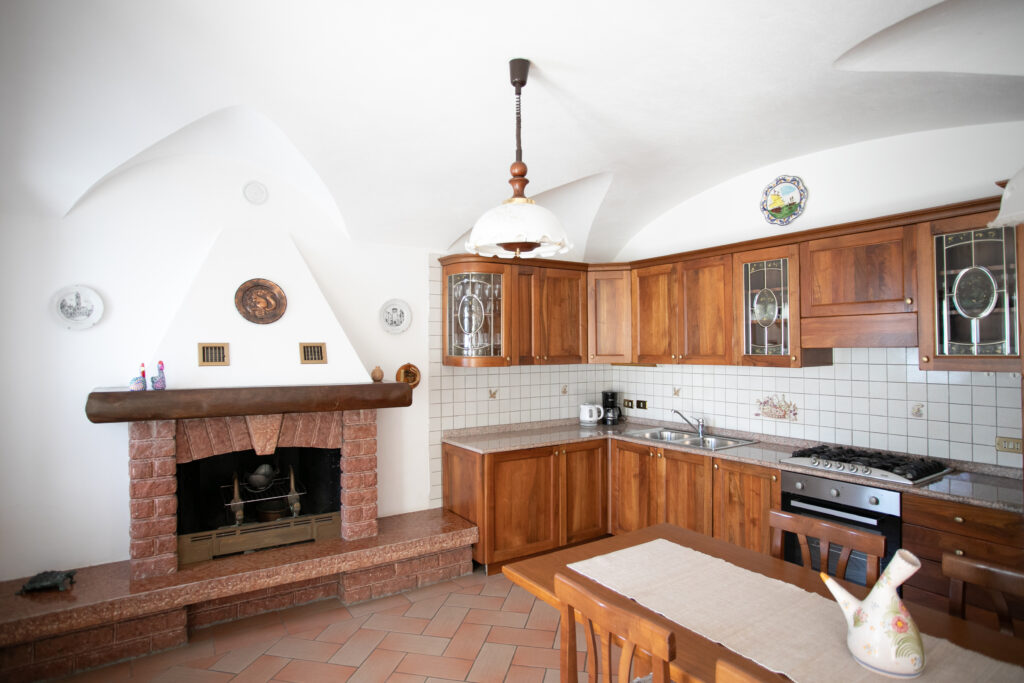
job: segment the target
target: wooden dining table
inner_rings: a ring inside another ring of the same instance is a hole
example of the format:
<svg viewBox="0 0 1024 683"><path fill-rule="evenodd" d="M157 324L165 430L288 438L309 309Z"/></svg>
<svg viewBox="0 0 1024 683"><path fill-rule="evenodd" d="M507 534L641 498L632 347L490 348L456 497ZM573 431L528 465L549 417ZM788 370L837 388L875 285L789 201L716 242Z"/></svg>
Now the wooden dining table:
<svg viewBox="0 0 1024 683"><path fill-rule="evenodd" d="M670 662L672 680L680 683L693 680L714 681L716 661L727 660L765 680L789 680L783 676L762 667L725 647L658 614L568 568L570 564L659 539L663 539L724 560L741 568L795 585L828 598L832 597L815 571L711 537L667 524L660 524L639 530L555 551L505 565L502 570L506 577L540 599L557 608L560 604L554 593L554 577L557 572L568 575L614 606L633 611L672 630L676 640L676 658ZM960 646L996 659L1024 666L1024 641L985 627L915 603L906 603L922 632L946 639ZM842 585L857 598L866 597L868 589L842 580Z"/></svg>

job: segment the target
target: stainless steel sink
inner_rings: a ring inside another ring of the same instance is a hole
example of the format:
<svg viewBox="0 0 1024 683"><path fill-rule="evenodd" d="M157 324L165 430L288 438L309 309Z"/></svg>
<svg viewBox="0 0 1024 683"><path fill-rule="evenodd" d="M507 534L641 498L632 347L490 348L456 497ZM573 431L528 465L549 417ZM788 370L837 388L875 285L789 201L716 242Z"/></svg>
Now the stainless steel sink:
<svg viewBox="0 0 1024 683"><path fill-rule="evenodd" d="M704 436L703 439L694 433L668 429L650 429L626 433L627 436L636 437L658 441L669 442L683 446L697 447L715 451L757 443L756 441L717 436Z"/></svg>

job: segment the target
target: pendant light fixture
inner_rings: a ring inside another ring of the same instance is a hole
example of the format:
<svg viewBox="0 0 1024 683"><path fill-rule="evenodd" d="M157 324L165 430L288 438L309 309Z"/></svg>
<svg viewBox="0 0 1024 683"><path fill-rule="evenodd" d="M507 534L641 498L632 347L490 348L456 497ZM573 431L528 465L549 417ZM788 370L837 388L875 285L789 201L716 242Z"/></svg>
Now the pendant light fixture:
<svg viewBox="0 0 1024 683"><path fill-rule="evenodd" d="M530 63L527 59L511 59L510 64L510 80L515 89L516 141L516 159L510 168L512 178L508 181L513 189L513 196L482 215L475 223L465 246L470 253L507 258L549 257L567 252L572 246L561 224L552 212L538 205L525 196L527 166L522 160L520 95L527 81Z"/></svg>
<svg viewBox="0 0 1024 683"><path fill-rule="evenodd" d="M1000 210L997 216L988 226L993 227L1001 227L1014 226L1024 222L1024 167L1013 176L1005 186L1001 201Z"/></svg>

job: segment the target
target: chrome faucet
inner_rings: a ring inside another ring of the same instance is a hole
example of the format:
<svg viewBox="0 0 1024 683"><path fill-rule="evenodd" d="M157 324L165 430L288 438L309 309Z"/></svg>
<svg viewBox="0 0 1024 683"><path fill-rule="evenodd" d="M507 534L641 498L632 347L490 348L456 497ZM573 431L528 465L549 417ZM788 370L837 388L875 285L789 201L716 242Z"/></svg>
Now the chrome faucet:
<svg viewBox="0 0 1024 683"><path fill-rule="evenodd" d="M697 418L697 422L696 426L692 421L679 411L672 408L672 412L676 414L681 418L698 434L699 438L703 440L705 433L705 423L703 418Z"/></svg>

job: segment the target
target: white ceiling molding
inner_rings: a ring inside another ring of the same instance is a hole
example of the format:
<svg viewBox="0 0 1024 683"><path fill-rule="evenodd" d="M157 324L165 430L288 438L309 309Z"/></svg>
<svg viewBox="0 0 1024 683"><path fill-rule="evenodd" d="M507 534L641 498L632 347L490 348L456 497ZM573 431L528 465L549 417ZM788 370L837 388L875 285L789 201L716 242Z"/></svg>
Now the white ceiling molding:
<svg viewBox="0 0 1024 683"><path fill-rule="evenodd" d="M873 35L857 45L836 60L835 68L850 71L898 72L940 72L1015 76L1024 77L1024 51L1021 46L1024 29L1024 3L1019 0L947 0L905 19Z"/></svg>

